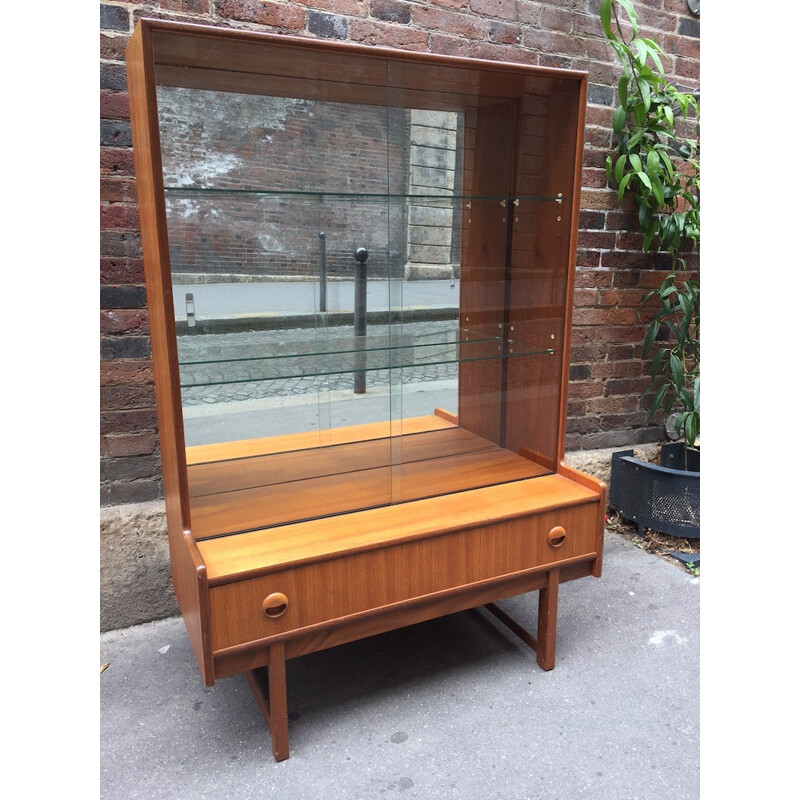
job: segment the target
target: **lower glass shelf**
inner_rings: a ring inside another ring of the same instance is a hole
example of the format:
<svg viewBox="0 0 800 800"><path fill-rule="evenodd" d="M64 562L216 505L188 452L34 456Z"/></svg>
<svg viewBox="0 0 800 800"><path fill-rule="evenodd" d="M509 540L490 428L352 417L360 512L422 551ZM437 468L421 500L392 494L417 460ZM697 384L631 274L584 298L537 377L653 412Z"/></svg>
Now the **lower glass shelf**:
<svg viewBox="0 0 800 800"><path fill-rule="evenodd" d="M219 350L204 357L183 356L179 363L181 388L334 375L504 358L555 355L554 348L544 348L518 340L487 336L477 331L462 328L445 337L438 335L433 338L371 335L360 337L339 334L299 342L282 338L275 334L248 347L247 352L231 347L227 355Z"/></svg>

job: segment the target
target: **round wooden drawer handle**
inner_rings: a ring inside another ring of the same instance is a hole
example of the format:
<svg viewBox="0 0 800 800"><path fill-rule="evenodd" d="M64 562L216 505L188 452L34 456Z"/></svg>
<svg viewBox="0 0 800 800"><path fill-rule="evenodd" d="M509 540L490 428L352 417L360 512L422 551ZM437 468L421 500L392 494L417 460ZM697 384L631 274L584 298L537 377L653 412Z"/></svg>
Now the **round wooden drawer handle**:
<svg viewBox="0 0 800 800"><path fill-rule="evenodd" d="M566 540L566 532L563 526L555 526L548 534L548 541L551 546L557 548L564 544Z"/></svg>
<svg viewBox="0 0 800 800"><path fill-rule="evenodd" d="M288 599L284 593L276 592L267 596L262 603L262 611L267 617L276 618L282 615L286 610L288 606Z"/></svg>

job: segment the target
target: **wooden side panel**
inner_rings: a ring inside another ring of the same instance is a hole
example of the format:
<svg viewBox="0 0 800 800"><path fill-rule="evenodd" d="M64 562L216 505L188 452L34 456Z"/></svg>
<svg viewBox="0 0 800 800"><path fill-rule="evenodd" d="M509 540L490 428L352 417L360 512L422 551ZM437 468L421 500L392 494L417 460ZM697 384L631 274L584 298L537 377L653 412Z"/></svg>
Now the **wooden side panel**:
<svg viewBox="0 0 800 800"><path fill-rule="evenodd" d="M558 474L578 484L598 493L599 501L597 511L598 517L595 524L596 536L596 548L597 556L592 569L592 575L597 578L601 577L605 524L605 518L607 506L607 487L604 482L577 470L569 466L562 461L558 466Z"/></svg>
<svg viewBox="0 0 800 800"><path fill-rule="evenodd" d="M508 205L501 205L501 200L508 197L514 130L515 105L510 101L466 116L465 132L464 184L466 192L472 195L471 206L464 211L461 262L460 299L460 323L466 340L473 335L477 338L498 337L498 358L460 363L458 417L462 427L502 446L503 369L502 352L506 294L506 258L508 239Z"/></svg>
<svg viewBox="0 0 800 800"><path fill-rule="evenodd" d="M178 381L177 350L169 269L169 261L160 154L152 51L148 26L138 26L126 49L126 58L135 167L151 339L166 512L174 590L206 685L213 683L213 667L204 625L203 598L207 593L207 584L203 562L188 533L190 525L182 414Z"/></svg>
<svg viewBox="0 0 800 800"><path fill-rule="evenodd" d="M523 341L533 350L554 349L553 355L540 355L508 360L506 402L506 446L515 451L524 448L537 453L541 462L555 469L563 450L570 339L569 334L572 280L575 241L571 232L578 213L573 204L576 191L576 168L579 176L582 141L578 128L581 121L582 85L577 81L553 81L547 98L526 98L521 105L519 124L519 150L515 180L517 191L523 198L515 218L511 259L509 325L513 330L509 337ZM534 195L553 199L538 201L525 200L524 195Z"/></svg>
<svg viewBox="0 0 800 800"><path fill-rule="evenodd" d="M582 556L589 557L594 553L596 509L594 503L572 508L560 509L543 514L365 552L216 587L210 590L214 651L250 641L301 630L307 627L439 592ZM271 620L262 611L261 604L266 596L279 591L288 597L286 612ZM548 543L547 533L558 524L567 530L566 541L557 548Z"/></svg>

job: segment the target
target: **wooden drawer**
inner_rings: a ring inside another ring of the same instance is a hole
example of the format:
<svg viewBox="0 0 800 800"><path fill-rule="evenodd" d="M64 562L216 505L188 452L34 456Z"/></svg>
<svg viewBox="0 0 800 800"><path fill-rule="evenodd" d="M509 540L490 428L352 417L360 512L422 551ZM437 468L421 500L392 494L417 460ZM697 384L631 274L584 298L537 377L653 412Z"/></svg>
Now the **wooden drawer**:
<svg viewBox="0 0 800 800"><path fill-rule="evenodd" d="M590 556L596 552L598 504L590 503L577 506L360 552L273 572L259 577L214 586L210 591L212 649L217 650L331 621L405 601L581 556ZM268 617L261 608L266 597L279 593L286 596L286 606L280 616Z"/></svg>

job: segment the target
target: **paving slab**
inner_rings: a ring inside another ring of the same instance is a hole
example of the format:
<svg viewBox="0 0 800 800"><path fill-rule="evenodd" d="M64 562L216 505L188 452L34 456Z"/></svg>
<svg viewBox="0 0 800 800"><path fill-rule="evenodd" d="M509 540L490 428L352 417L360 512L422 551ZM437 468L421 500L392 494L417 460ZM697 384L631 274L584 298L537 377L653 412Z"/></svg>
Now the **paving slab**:
<svg viewBox="0 0 800 800"><path fill-rule="evenodd" d="M181 619L171 619L107 633L101 636L101 661L110 665L101 675L100 797L118 800L130 798L274 798L342 800L408 798L468 800L581 800L686 800L699 797L699 579L613 534L607 535L603 578L584 579L560 586L556 669L545 673L537 667L534 654L484 610L465 612L295 659L288 663L291 758L279 764L273 761L267 731L244 676L234 676L204 688ZM506 600L499 605L530 629L536 630L537 593Z"/></svg>

